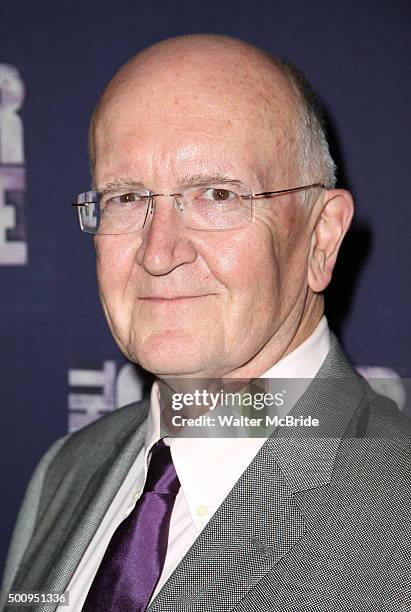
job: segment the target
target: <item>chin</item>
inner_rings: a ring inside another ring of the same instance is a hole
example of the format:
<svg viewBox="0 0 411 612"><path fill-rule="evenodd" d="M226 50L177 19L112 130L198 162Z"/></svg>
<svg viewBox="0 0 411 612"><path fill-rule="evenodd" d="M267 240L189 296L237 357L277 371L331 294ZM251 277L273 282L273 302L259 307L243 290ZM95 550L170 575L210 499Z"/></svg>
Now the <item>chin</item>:
<svg viewBox="0 0 411 612"><path fill-rule="evenodd" d="M129 354L133 362L137 363L149 372L158 376L164 375L169 376L191 376L210 368L209 347L204 340L203 342L192 334L180 332L173 330L152 333L137 344L130 348Z"/></svg>

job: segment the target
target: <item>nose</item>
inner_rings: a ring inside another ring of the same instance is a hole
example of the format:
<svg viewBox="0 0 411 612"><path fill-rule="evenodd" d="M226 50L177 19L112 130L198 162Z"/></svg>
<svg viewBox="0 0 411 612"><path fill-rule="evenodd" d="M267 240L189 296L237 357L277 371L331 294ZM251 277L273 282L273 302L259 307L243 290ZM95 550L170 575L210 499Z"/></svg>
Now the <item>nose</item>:
<svg viewBox="0 0 411 612"><path fill-rule="evenodd" d="M141 241L136 254L137 263L143 267L149 273L153 275L163 275L184 264L191 263L196 260L197 254L195 246L190 237L189 233L176 209L176 201L173 196L159 195L150 199L146 221L141 233Z"/></svg>

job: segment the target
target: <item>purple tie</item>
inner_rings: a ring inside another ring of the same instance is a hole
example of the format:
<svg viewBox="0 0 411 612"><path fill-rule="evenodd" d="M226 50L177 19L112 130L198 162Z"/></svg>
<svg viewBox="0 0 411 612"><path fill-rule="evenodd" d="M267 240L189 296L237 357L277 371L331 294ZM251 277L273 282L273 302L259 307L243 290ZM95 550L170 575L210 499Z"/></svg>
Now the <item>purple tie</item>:
<svg viewBox="0 0 411 612"><path fill-rule="evenodd" d="M170 518L180 483L173 464L169 447L160 439L153 447L146 481L143 492L133 510L119 526L113 535L88 593L82 612L141 612L145 610L160 577L166 556Z"/></svg>

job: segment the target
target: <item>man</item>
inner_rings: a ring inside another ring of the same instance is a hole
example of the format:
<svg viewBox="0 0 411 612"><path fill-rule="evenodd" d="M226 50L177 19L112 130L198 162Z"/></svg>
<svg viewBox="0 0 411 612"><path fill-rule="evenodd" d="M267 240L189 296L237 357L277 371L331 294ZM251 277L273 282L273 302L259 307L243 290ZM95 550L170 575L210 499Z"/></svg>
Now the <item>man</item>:
<svg viewBox="0 0 411 612"><path fill-rule="evenodd" d="M98 104L91 123L90 146L94 190L77 199L82 229L94 233L100 296L111 332L124 354L156 376L150 400L127 406L56 442L41 461L27 491L10 548L3 589L3 602L9 592L70 593L70 608L42 601L32 608L39 611L58 610L243 611L411 611L409 535L410 470L408 424L390 401L375 394L348 364L335 336L328 330L322 293L329 283L338 252L354 213L351 194L335 187L335 169L310 90L298 72L248 44L222 36L196 35L166 40L133 57L110 82ZM314 436L276 429L268 438L165 437L160 441L160 402L167 392L180 392L197 379L313 379L290 412L296 415L317 415L325 428Z"/></svg>

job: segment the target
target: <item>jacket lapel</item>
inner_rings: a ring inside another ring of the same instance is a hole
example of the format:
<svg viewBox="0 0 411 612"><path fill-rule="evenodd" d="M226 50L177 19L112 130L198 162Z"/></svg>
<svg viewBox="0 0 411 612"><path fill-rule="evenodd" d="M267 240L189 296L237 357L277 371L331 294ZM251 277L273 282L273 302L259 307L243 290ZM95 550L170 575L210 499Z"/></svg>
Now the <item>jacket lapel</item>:
<svg viewBox="0 0 411 612"><path fill-rule="evenodd" d="M148 612L225 611L234 610L236 606L259 581L286 555L290 553L309 528L295 497L296 493L329 483L341 439L364 398L366 384L349 366L335 336L332 334L331 349L320 371L290 413L295 416L319 418L319 428L308 432L306 428L277 428L267 440L148 608Z"/></svg>
<svg viewBox="0 0 411 612"><path fill-rule="evenodd" d="M293 498L280 470L268 448L264 446L236 484L226 499L211 519L148 609L149 612L170 610L177 611L232 610L235 605L301 538L305 532L305 521ZM271 508L267 512L267 502Z"/></svg>

